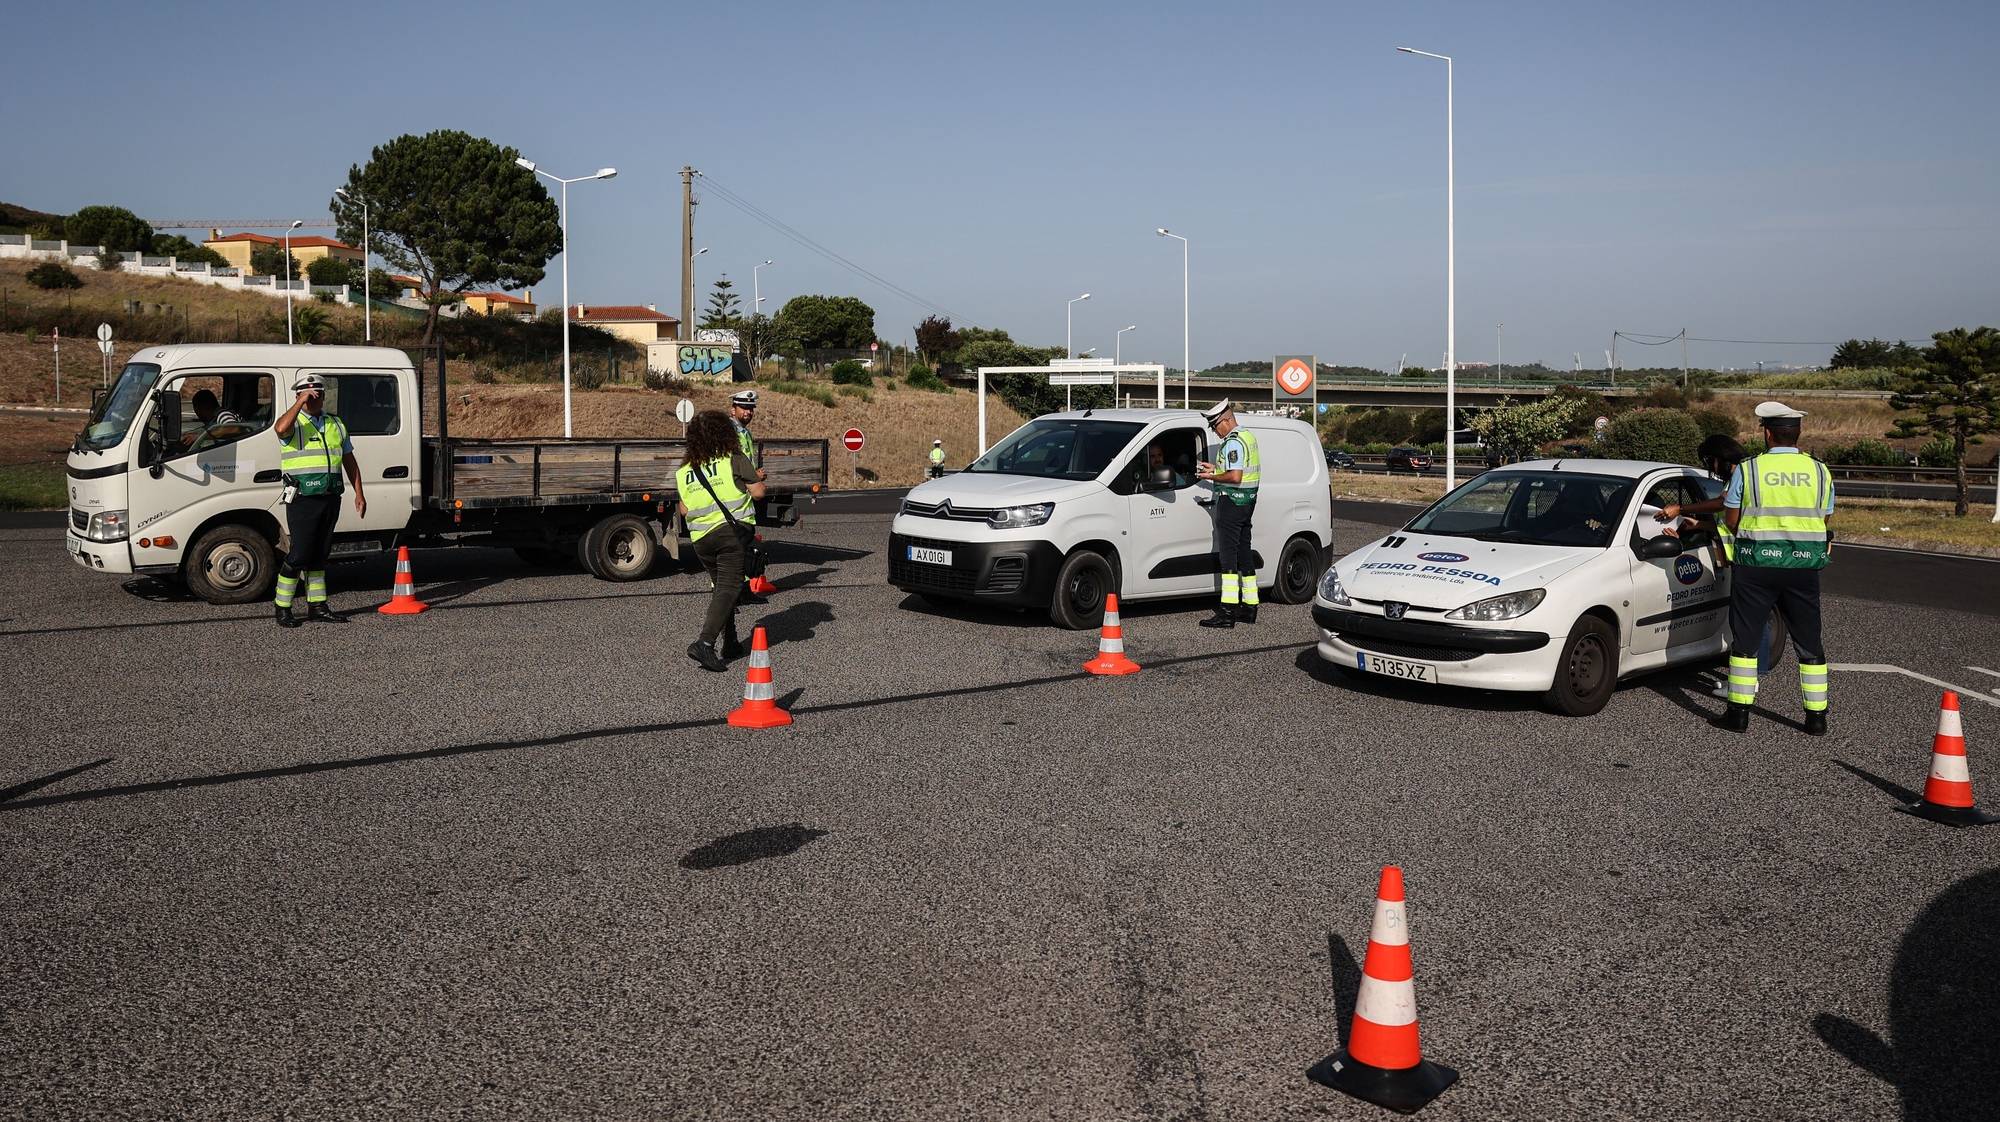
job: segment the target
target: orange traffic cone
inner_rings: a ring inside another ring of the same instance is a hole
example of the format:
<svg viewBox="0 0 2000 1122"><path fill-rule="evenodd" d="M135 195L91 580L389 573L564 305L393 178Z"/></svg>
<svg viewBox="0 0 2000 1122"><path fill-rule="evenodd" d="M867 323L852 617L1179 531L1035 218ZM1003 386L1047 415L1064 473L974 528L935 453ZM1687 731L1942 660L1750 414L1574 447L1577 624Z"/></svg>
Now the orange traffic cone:
<svg viewBox="0 0 2000 1122"><path fill-rule="evenodd" d="M1930 769L1921 800L1904 808L1911 814L1954 827L1982 825L2000 821L2000 817L1977 809L1967 763L1958 695L1947 689L1942 698Z"/></svg>
<svg viewBox="0 0 2000 1122"><path fill-rule="evenodd" d="M377 608L379 613L397 615L422 613L428 609L428 605L419 600L415 593L410 567L410 555L408 546L400 546L398 550L391 601Z"/></svg>
<svg viewBox="0 0 2000 1122"><path fill-rule="evenodd" d="M1097 658L1083 664L1083 669L1094 675L1124 675L1138 672L1142 668L1125 655L1116 594L1107 594Z"/></svg>
<svg viewBox="0 0 2000 1122"><path fill-rule="evenodd" d="M1400 1113L1413 1113L1437 1097L1458 1078L1455 1070L1421 1059L1412 966L1408 945L1403 882L1399 866L1383 867L1358 997L1346 1048L1312 1066L1306 1074L1315 1082Z"/></svg>
<svg viewBox="0 0 2000 1122"><path fill-rule="evenodd" d="M766 728L788 726L794 722L791 714L776 705L771 665L765 627L754 628L742 704L727 716L729 725L745 728Z"/></svg>
<svg viewBox="0 0 2000 1122"><path fill-rule="evenodd" d="M762 596L768 596L778 591L778 588L763 575L759 574L748 581L748 592L753 595Z"/></svg>

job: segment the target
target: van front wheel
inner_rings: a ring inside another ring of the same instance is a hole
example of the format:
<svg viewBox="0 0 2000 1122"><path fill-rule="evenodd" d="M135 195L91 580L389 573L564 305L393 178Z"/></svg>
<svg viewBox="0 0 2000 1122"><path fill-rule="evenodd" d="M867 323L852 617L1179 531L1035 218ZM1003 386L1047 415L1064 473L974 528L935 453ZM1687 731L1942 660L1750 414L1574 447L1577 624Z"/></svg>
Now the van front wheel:
<svg viewBox="0 0 2000 1122"><path fill-rule="evenodd" d="M1084 630L1101 625L1107 594L1115 591L1115 577L1110 563L1101 555L1088 550L1078 550L1065 560L1057 576L1050 609L1051 620L1059 626L1071 630Z"/></svg>
<svg viewBox="0 0 2000 1122"><path fill-rule="evenodd" d="M1311 536L1301 535L1290 540L1281 553L1273 589L1273 598L1281 603L1300 604L1312 601L1324 569L1321 550Z"/></svg>

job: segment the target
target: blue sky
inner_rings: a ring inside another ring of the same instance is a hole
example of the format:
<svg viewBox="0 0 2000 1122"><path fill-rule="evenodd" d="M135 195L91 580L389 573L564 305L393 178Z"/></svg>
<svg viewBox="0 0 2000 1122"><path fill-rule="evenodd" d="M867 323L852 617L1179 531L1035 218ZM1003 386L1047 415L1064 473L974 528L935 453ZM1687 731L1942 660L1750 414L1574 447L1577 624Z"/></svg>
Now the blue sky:
<svg viewBox="0 0 2000 1122"><path fill-rule="evenodd" d="M572 189L572 299L678 307L678 175L686 163L815 239L970 323L1004 327L1026 343L1061 344L1066 300L1078 294L1074 346L1109 352L1122 325L1127 359L1180 362L1180 244L1152 235L1163 224L1191 237L1193 354L1198 365L1296 352L1380 367L1440 360L1444 347L1444 64L1395 53L1398 43L1456 56L1459 359L1491 361L1502 321L1505 359L1601 367L1612 329L1752 340L1922 339L1935 329L2000 320L1996 70L1984 56L2000 27L1993 5L1818 3L1228 3L769 3L750 4L76 4L15 9L8 30L10 109L0 120L0 199L50 210L113 202L152 218L323 215L326 196L373 145L404 132L457 127L516 147L561 175L616 165L619 178ZM794 245L710 194L696 214L700 288L726 270L748 297L750 267L762 259L767 311L800 292L854 294L876 307L880 334L900 341L927 311ZM1819 362L1829 348L1696 343L1695 363ZM536 298L559 301L555 263Z"/></svg>

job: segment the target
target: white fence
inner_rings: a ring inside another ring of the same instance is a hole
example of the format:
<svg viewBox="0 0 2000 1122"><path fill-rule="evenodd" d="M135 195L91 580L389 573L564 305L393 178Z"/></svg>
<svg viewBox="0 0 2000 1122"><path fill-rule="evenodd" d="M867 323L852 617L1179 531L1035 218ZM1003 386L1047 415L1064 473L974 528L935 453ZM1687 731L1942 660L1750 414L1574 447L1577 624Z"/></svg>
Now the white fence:
<svg viewBox="0 0 2000 1122"><path fill-rule="evenodd" d="M159 257L124 251L118 255L123 261L122 271L136 275L168 276L229 289L258 293L283 298L287 284L283 278L255 275L242 275L239 269L212 266L204 262L179 262L175 257ZM98 246L73 246L65 241L45 241L22 235L0 234L0 258L52 261L71 266L99 268L97 259L104 250ZM351 305L359 302L348 286L314 286L304 277L294 277L289 284L296 298L310 299L322 294L330 295L336 303Z"/></svg>

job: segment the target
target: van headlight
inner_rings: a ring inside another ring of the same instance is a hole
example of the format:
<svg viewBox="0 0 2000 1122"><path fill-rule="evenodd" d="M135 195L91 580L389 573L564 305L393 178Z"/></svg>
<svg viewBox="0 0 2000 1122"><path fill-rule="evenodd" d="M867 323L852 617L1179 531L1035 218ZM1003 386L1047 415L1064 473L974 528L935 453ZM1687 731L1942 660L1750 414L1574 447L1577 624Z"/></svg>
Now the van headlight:
<svg viewBox="0 0 2000 1122"><path fill-rule="evenodd" d="M1535 608L1545 599L1546 589L1537 588L1487 599L1466 605L1447 613L1444 618L1450 620L1486 622L1509 620L1522 616Z"/></svg>
<svg viewBox="0 0 2000 1122"><path fill-rule="evenodd" d="M114 542L126 540L128 534L127 510L111 510L91 513L83 535L86 539L98 542Z"/></svg>
<svg viewBox="0 0 2000 1122"><path fill-rule="evenodd" d="M1320 583L1319 596L1336 605L1351 605L1351 599L1344 588L1337 569L1330 567Z"/></svg>
<svg viewBox="0 0 2000 1122"><path fill-rule="evenodd" d="M1050 502L1002 508L995 511L989 520L991 525L1000 529L1033 527L1045 524L1051 516L1054 504Z"/></svg>

